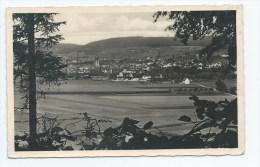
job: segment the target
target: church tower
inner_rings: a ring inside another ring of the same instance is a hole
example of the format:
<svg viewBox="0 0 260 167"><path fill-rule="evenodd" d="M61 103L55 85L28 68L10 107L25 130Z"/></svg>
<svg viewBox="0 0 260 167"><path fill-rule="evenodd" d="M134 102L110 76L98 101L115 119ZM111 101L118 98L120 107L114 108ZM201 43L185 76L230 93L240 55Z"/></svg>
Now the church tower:
<svg viewBox="0 0 260 167"><path fill-rule="evenodd" d="M97 57L96 55L94 65L95 67L99 67L100 66L99 61L98 55Z"/></svg>

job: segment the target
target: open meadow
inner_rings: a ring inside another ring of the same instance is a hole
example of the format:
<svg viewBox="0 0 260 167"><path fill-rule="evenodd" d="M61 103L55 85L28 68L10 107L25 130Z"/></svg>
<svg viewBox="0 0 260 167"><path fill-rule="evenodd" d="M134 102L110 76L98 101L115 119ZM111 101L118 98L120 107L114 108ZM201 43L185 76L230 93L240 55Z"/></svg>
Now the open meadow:
<svg viewBox="0 0 260 167"><path fill-rule="evenodd" d="M120 125L125 117L133 118L141 122L137 125L143 126L146 122L151 121L154 123L150 131L157 133L160 131L170 136L178 134L183 134L189 131L193 125L178 121L178 118L183 115L189 116L195 119L193 101L189 99L189 94L187 93L183 95L169 92L167 89L180 88L202 87L196 84L185 85L179 84L172 84L168 83L162 84L149 84L139 83L102 81L72 80L58 87L53 86L51 89L46 91L46 99L39 97L37 103L37 111L39 115L47 113L51 116L58 116L64 126L68 124L67 129L73 132L84 129L86 122L82 121L78 122L78 119L83 117L82 113L87 112L90 117L98 119L110 120L107 122L100 122L99 124L102 131L109 127L115 127ZM15 111L15 132L19 133L23 131L28 131L28 111L21 112ZM228 99L228 100L235 99L235 96L213 92L211 95L199 95L199 98L216 101ZM19 93L15 93L15 107L20 106L22 103ZM142 91L141 93L128 93L131 92L137 92ZM158 93L148 91L159 91ZM80 94L76 92L84 92ZM53 93L48 94L48 91ZM63 92L68 92L64 94Z"/></svg>

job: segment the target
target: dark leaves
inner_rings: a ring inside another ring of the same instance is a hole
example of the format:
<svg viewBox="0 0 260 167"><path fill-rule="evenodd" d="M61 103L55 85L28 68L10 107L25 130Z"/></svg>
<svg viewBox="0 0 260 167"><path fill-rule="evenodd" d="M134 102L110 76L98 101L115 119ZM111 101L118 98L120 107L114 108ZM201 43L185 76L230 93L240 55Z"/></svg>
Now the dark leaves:
<svg viewBox="0 0 260 167"><path fill-rule="evenodd" d="M205 109L200 107L201 108L197 108L196 111L197 117L201 120L202 120L206 117L204 117Z"/></svg>
<svg viewBox="0 0 260 167"><path fill-rule="evenodd" d="M222 112L223 116L224 117L233 121L234 124L237 124L237 99L235 99L229 103L227 104L229 105L225 106Z"/></svg>
<svg viewBox="0 0 260 167"><path fill-rule="evenodd" d="M107 137L113 136L113 135L118 133L118 131L114 128L108 127L110 128L107 128L104 132L104 136Z"/></svg>
<svg viewBox="0 0 260 167"><path fill-rule="evenodd" d="M228 58L230 66L236 66L236 11L203 11L205 12L200 11L159 11L154 13L153 17L155 22L161 17L166 17L170 20L174 20L173 23L166 27L166 30L173 31L175 32L175 35L185 46L190 39L198 40L206 36L212 36L212 42L205 48L201 50L200 55L207 58L207 62L215 51L225 48L228 48L228 54L230 55Z"/></svg>
<svg viewBox="0 0 260 167"><path fill-rule="evenodd" d="M221 113L213 108L208 108L206 109L207 113L206 111L207 118L208 116L209 118L214 120L218 120L222 119L222 117Z"/></svg>
<svg viewBox="0 0 260 167"><path fill-rule="evenodd" d="M178 120L185 122L191 122L191 118L185 115L182 115Z"/></svg>
<svg viewBox="0 0 260 167"><path fill-rule="evenodd" d="M206 133L206 134L201 136L201 137L206 139L207 140L216 136L216 133Z"/></svg>
<svg viewBox="0 0 260 167"><path fill-rule="evenodd" d="M190 97L189 98L189 99L194 101L198 101L199 99L197 96L193 95Z"/></svg>
<svg viewBox="0 0 260 167"><path fill-rule="evenodd" d="M143 130L145 130L149 129L153 126L153 122L151 121L148 122L144 125Z"/></svg>
<svg viewBox="0 0 260 167"><path fill-rule="evenodd" d="M51 129L51 134L57 133L64 130L62 129L64 128L59 127L55 127Z"/></svg>
<svg viewBox="0 0 260 167"><path fill-rule="evenodd" d="M139 121L131 119L127 117L123 120L123 124L127 124L132 125L139 123Z"/></svg>
<svg viewBox="0 0 260 167"><path fill-rule="evenodd" d="M35 66L36 67L35 71L37 79L44 80L45 83L50 83L57 84L59 79L64 79L65 73L63 70L64 66L59 58L53 55L53 54L49 49L54 45L61 41L64 38L60 35L55 33L59 31L59 26L65 24L65 22L54 22L54 17L57 13L38 13L30 14L30 18L27 13L22 13L20 14L13 14L13 44L14 66L14 81L19 84L20 88L19 91L24 94L28 94L28 87L29 83L28 74L28 59L29 55L28 48L28 29L33 21L34 25L30 27L34 29L31 32L35 34L37 33L36 38L30 42L35 44L34 48L35 52L34 56Z"/></svg>
<svg viewBox="0 0 260 167"><path fill-rule="evenodd" d="M237 148L238 146L238 135L236 131L231 130L227 130L217 134L211 144L212 147L215 148Z"/></svg>

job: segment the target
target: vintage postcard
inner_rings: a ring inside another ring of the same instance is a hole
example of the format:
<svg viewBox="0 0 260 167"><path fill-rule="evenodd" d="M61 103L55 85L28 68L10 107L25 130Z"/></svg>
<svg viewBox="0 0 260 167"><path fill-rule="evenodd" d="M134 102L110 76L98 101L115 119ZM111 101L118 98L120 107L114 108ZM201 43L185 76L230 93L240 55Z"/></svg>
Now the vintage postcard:
<svg viewBox="0 0 260 167"><path fill-rule="evenodd" d="M145 6L89 7L52 7L8 8L6 12L8 88L8 150L10 158L33 157L52 157L149 156L204 155L239 155L244 153L244 87L243 64L243 7L238 5L223 5L221 6Z"/></svg>

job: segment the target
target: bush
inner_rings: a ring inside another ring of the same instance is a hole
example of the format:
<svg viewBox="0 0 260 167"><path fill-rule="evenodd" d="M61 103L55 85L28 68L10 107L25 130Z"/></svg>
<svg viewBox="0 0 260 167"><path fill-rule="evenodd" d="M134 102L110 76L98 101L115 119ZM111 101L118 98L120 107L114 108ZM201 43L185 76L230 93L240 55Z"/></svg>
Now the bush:
<svg viewBox="0 0 260 167"><path fill-rule="evenodd" d="M162 133L159 135L155 135L146 131L153 127L153 123L150 121L143 126L145 127L139 127L138 125L139 121L128 118L125 118L123 122L119 127L113 128L109 128L104 131L104 138L96 149L110 149L114 150L127 149L170 149L213 148L234 148L238 147L237 120L237 99L230 101L226 100L224 101L220 101L216 103L212 101L204 100L200 100L197 96L193 96L189 98L194 101L196 109L195 113L197 118L193 120L189 117L185 115L180 116L179 120L188 123L193 123L194 127L187 133L183 135L179 135L172 137L168 137Z"/></svg>
<svg viewBox="0 0 260 167"><path fill-rule="evenodd" d="M41 126L41 132L37 134L37 139L36 137L37 147L33 149L40 151L49 151L68 150L72 150L73 148L66 146L66 142L69 140L70 141L75 141L76 139L65 129L60 127L61 121L58 120L57 117L52 117L46 114L43 114L45 115L41 115L38 119L38 122ZM15 150L18 151L29 151L29 146L28 144L29 136L27 133L23 133L25 134L15 136Z"/></svg>
<svg viewBox="0 0 260 167"><path fill-rule="evenodd" d="M237 78L237 74L233 72L231 72L227 74L226 77L228 80L236 80Z"/></svg>
<svg viewBox="0 0 260 167"><path fill-rule="evenodd" d="M237 95L237 88L235 87L230 87L230 93L236 95Z"/></svg>
<svg viewBox="0 0 260 167"><path fill-rule="evenodd" d="M226 84L222 81L221 80L217 80L215 83L216 87L216 90L223 92L228 92Z"/></svg>

